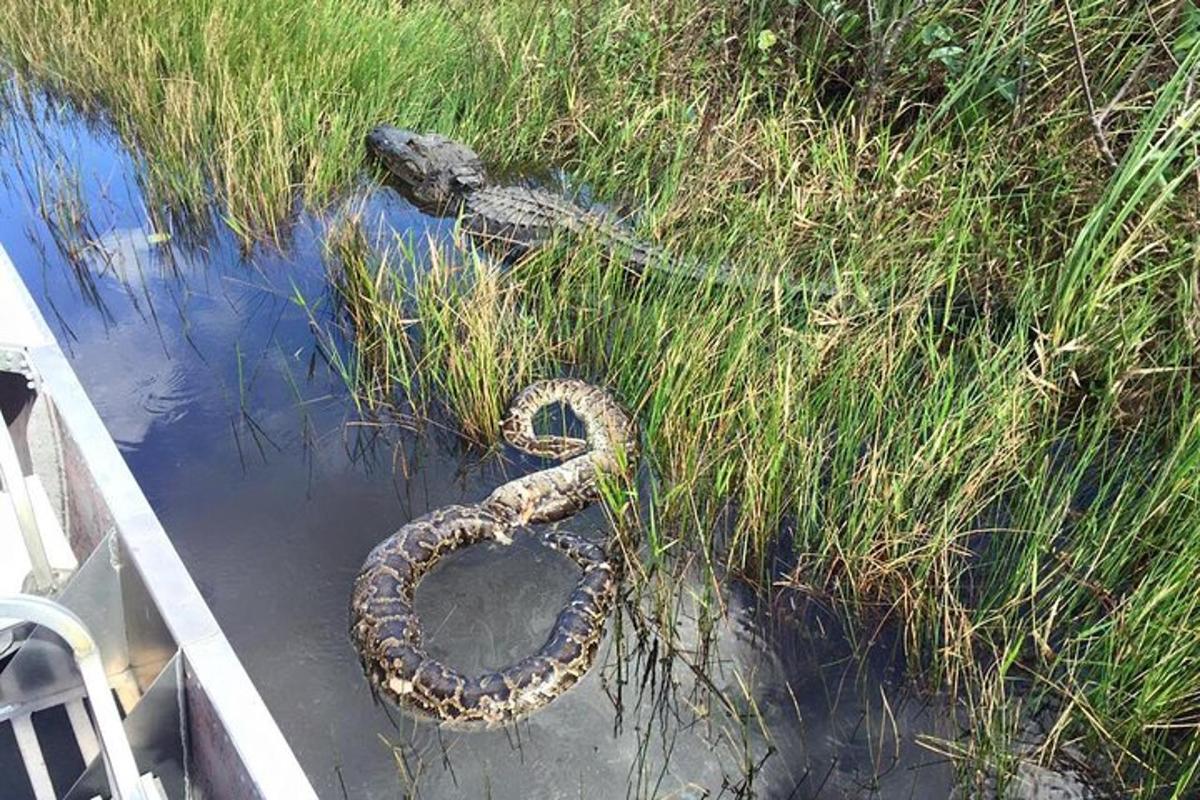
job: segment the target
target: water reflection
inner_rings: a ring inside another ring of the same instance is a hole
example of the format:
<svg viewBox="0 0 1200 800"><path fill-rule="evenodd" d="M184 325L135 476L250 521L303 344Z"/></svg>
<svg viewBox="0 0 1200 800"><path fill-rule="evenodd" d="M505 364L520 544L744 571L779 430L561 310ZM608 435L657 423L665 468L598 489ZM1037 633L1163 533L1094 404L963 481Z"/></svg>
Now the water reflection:
<svg viewBox="0 0 1200 800"><path fill-rule="evenodd" d="M374 702L346 635L348 593L362 559L374 544L412 517L448 503L475 502L514 474L539 466L525 458L482 458L436 427L418 435L390 421L360 420L321 347L344 348L332 316L321 247L326 221L303 213L290 222L286 248L246 247L216 218L187 218L155 209L139 182L136 162L103 127L91 127L68 107L41 96L21 95L10 85L0 115L0 237L61 339L81 380L321 796L379 798L870 797L946 796L951 770L915 743L918 732L948 733L936 713L894 688L901 682L890 659L858 660L831 624L804 612L795 623L759 608L753 594L732 592L716 622L700 611L700 586L681 590L671 638L649 622L644 598L628 597L594 669L564 697L519 724L500 730L466 733L436 728ZM478 546L450 558L423 582L417 602L435 654L467 669L509 662L540 645L575 581L574 567L552 552L524 540L511 547ZM422 247L439 246L450 235L445 221L427 219L387 190L352 200L376 240L399 230ZM604 517L595 508L568 523L573 531L603 535Z"/></svg>

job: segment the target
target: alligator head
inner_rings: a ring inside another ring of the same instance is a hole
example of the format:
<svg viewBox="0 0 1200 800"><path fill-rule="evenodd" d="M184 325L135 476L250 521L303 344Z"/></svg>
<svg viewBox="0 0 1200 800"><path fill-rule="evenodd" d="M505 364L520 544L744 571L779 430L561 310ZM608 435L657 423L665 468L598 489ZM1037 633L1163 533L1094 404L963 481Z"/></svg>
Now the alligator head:
<svg viewBox="0 0 1200 800"><path fill-rule="evenodd" d="M414 203L423 210L439 213L446 211L460 201L463 195L483 186L487 180L486 171L478 155L468 148L438 134L420 134L385 125L371 129L366 138L368 152L379 158L400 183L405 192Z"/></svg>

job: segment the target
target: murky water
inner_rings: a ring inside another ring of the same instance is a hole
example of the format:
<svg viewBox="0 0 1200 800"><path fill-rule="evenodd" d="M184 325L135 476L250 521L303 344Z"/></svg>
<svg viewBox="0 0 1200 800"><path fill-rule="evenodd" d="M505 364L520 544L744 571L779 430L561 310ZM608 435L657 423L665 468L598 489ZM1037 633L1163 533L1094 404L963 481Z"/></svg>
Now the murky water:
<svg viewBox="0 0 1200 800"><path fill-rule="evenodd" d="M361 561L372 546L410 518L444 504L476 501L505 479L539 465L512 454L483 458L444 433L418 433L359 420L339 378L320 355L315 331L329 322L319 218L301 215L285 248L243 249L219 222L200 238L153 225L135 162L112 136L45 97L23 105L10 93L0 116L0 237L58 335L75 369L320 796L362 798L943 797L948 794L953 771L939 756L917 744L918 735L948 733L937 713L897 688L900 678L889 658L858 659L816 614L772 614L768 631L750 593L732 593L702 674L687 665L697 654L669 657L625 615L606 641L597 668L565 696L520 724L488 733L443 731L373 702L347 636L347 595ZM521 540L514 547L480 546L452 557L422 584L418 602L435 653L464 668L502 665L540 646L575 579L572 566L557 554ZM419 240L448 236L446 223L424 217L386 189L369 198L370 215ZM595 509L568 523L572 531L600 533L603 517ZM685 603L679 624L684 643L697 639Z"/></svg>

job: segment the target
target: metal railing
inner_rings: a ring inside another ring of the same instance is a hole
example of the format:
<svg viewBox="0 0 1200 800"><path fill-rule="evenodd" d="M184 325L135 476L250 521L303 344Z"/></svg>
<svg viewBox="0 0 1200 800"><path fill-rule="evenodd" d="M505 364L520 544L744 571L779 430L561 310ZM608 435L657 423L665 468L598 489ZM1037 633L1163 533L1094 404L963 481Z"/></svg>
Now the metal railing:
<svg viewBox="0 0 1200 800"><path fill-rule="evenodd" d="M51 594L55 589L55 581L23 472L10 432L4 420L0 417L0 481L10 497L32 569L32 591L44 595Z"/></svg>
<svg viewBox="0 0 1200 800"><path fill-rule="evenodd" d="M22 623L33 623L57 634L71 650L88 699L113 800L151 800L143 791L133 752L125 735L120 716L110 690L99 651L93 638L81 620L67 608L48 599L31 595L20 594L0 597L0 628Z"/></svg>

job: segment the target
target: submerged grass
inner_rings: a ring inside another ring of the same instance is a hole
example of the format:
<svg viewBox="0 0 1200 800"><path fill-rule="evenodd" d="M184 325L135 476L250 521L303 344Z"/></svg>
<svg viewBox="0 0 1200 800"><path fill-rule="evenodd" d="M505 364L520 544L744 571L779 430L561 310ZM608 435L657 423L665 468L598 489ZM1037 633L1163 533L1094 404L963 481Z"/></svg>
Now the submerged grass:
<svg viewBox="0 0 1200 800"><path fill-rule="evenodd" d="M870 631L884 619L903 625L911 656L934 684L958 689L978 710L981 731L1000 731L1005 694L1052 698L1062 714L1049 748L1080 741L1124 793L1189 798L1200 783L1200 412L1195 371L1200 335L1198 79L1200 14L1192 3L1010 0L858 2L559 0L553 3L210 0L1 1L0 50L26 74L106 116L139 151L152 196L185 215L217 196L232 224L247 236L279 236L298 196L322 204L361 174L363 131L381 120L458 136L501 166L553 161L612 202L639 208L642 233L700 257L729 260L764 282L813 276L837 283L834 298L802 305L650 276L632 281L587 245L552 250L504 272L471 254L449 253L417 266L411 242L373 253L353 222L338 228L328 243L346 315L359 339L344 369L369 398L446 403L468 437L491 443L508 396L531 378L566 369L607 383L638 413L652 466L651 559L691 555L778 588L836 600Z"/></svg>

